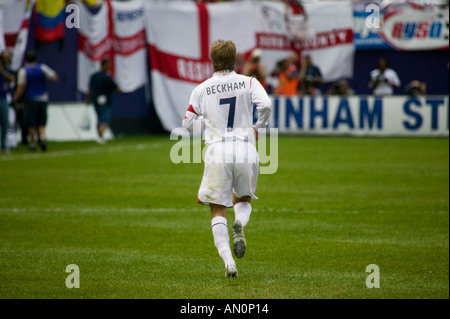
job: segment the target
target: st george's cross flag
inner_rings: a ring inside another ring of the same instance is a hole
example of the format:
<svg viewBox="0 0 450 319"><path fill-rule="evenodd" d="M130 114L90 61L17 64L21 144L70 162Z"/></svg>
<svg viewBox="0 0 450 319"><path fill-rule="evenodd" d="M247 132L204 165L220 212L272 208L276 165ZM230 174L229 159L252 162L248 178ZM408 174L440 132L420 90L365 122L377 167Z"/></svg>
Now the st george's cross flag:
<svg viewBox="0 0 450 319"><path fill-rule="evenodd" d="M308 24L308 34L296 49L289 40L286 18L286 8L283 3L268 1L256 1L205 3L197 3L182 1L165 1L151 0L145 2L147 39L150 63L152 91L155 108L164 128L169 131L178 127L185 113L191 92L200 83L212 76L213 70L209 56L209 46L215 40L232 40L236 45L238 51L248 57L255 48L263 49L262 61L270 72L279 60L285 58L293 50L311 55L315 64L320 67L325 82L353 76L353 55L352 4L350 0L340 1L326 1L305 6L309 17Z"/></svg>
<svg viewBox="0 0 450 319"><path fill-rule="evenodd" d="M142 0L134 0L122 2L107 0L100 5L91 9L80 1L76 2L80 9L80 22L78 50L78 88L80 92L87 93L90 76L100 69L100 62L107 57L112 61L112 69L111 74L123 92L132 92L146 84L147 80L146 42L144 20L144 8Z"/></svg>

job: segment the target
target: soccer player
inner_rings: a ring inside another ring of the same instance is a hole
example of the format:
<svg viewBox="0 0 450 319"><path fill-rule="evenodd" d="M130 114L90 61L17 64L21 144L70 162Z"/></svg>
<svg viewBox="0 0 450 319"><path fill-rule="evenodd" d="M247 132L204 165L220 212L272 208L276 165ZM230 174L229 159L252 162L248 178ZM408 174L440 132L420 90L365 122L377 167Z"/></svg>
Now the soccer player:
<svg viewBox="0 0 450 319"><path fill-rule="evenodd" d="M231 252L227 221L227 208L234 207L235 219L232 226L233 240L233 249L236 257L242 258L246 250L246 242L243 230L249 220L252 209L251 200L256 198L255 193L258 175L259 163L258 153L254 144L258 137L258 129L266 127L272 111L272 103L262 85L254 78L238 74L234 71L236 55L236 45L231 41L218 40L211 44L210 55L215 73L212 77L195 88L191 95L190 104L182 124L183 128L190 128L197 119L202 120L205 126L205 141L206 145L204 174L198 194L198 203L210 206L212 219L211 223L215 246L224 262L226 270L225 275L230 278L238 276L237 268ZM253 126L253 104L257 105L258 116L257 124Z"/></svg>

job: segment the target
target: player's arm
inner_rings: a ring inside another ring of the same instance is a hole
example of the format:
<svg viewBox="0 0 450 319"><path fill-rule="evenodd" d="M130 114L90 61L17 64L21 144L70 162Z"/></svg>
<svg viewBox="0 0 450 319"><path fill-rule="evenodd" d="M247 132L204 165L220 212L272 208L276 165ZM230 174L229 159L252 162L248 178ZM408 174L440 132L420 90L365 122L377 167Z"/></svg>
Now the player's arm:
<svg viewBox="0 0 450 319"><path fill-rule="evenodd" d="M121 93L123 93L122 89L120 88L116 82L112 77L108 77L107 83L109 88L112 92Z"/></svg>
<svg viewBox="0 0 450 319"><path fill-rule="evenodd" d="M91 90L88 90L88 91L85 96L85 101L86 105L90 105L91 103Z"/></svg>
<svg viewBox="0 0 450 319"><path fill-rule="evenodd" d="M58 74L51 68L47 65L43 64L42 63L41 68L47 79L53 82L57 82L59 79Z"/></svg>
<svg viewBox="0 0 450 319"><path fill-rule="evenodd" d="M201 109L199 99L199 90L195 89L192 93L190 98L189 105L182 122L182 128L184 128L190 130L193 126L194 121L201 117L202 116L201 111Z"/></svg>
<svg viewBox="0 0 450 319"><path fill-rule="evenodd" d="M26 76L25 69L21 68L18 73L17 86L12 102L14 103L18 102L25 92L26 88Z"/></svg>
<svg viewBox="0 0 450 319"><path fill-rule="evenodd" d="M251 86L252 100L253 104L256 104L256 108L258 112L258 119L255 125L255 129L257 130L261 128L265 128L268 124L272 111L272 102L264 88L256 78L252 78L250 85Z"/></svg>
<svg viewBox="0 0 450 319"><path fill-rule="evenodd" d="M398 88L400 88L401 83L399 78L395 71L392 71L388 73L387 72L386 77L387 81L390 86L395 89Z"/></svg>
<svg viewBox="0 0 450 319"><path fill-rule="evenodd" d="M372 71L370 75L369 87L372 91L373 90L379 85L381 76L374 71Z"/></svg>
<svg viewBox="0 0 450 319"><path fill-rule="evenodd" d="M187 110L184 118L182 122L182 128L189 129L191 129L195 120L197 120L200 116L198 107L195 107L191 104Z"/></svg>
<svg viewBox="0 0 450 319"><path fill-rule="evenodd" d="M6 69L1 61L0 62L0 74L2 74L8 83L9 82L14 82L15 80L15 76L9 73Z"/></svg>

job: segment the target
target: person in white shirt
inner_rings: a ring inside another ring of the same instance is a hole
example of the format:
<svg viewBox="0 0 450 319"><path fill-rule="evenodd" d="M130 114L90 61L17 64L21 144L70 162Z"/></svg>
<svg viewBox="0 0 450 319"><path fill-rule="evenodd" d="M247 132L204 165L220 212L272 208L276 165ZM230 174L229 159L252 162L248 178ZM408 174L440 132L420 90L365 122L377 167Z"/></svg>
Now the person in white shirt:
<svg viewBox="0 0 450 319"><path fill-rule="evenodd" d="M380 58L378 61L378 68L370 72L370 79L369 86L373 94L378 96L383 95L392 95L395 88L399 88L401 84L400 80L397 74L393 69L389 68L389 62L384 58Z"/></svg>
<svg viewBox="0 0 450 319"><path fill-rule="evenodd" d="M210 54L215 72L213 76L195 88L191 94L189 106L182 124L182 128L191 128L195 120L202 120L205 126L205 141L206 145L204 175L198 194L198 203L210 206L212 219L212 230L215 244L218 251L225 264L226 271L225 275L230 278L238 275L236 265L231 252L227 221L227 207L234 207L235 220L232 226L233 240L233 249L236 257L242 258L246 250L246 243L243 230L249 220L252 209L251 200L256 198L255 193L258 176L259 162L258 154L254 144L258 137L258 130L267 126L272 110L272 103L266 91L257 79L238 74L234 71L236 55L236 45L231 41L218 40L211 44ZM253 107L255 103L258 114L257 123L253 127Z"/></svg>

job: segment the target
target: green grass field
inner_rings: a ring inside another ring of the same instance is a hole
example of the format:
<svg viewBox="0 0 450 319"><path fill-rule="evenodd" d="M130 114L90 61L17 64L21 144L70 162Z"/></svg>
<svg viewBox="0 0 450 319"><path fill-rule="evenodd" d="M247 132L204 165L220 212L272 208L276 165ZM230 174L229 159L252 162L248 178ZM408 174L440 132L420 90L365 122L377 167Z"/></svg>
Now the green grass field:
<svg viewBox="0 0 450 319"><path fill-rule="evenodd" d="M253 202L253 212L246 230L248 248L245 258L236 260L240 277L232 280L224 278L224 266L213 243L208 208L196 204L197 192L202 176L203 164L171 164L169 154L173 142L166 136L120 138L103 146L92 143L49 143L48 153L30 153L24 148L0 156L0 298L148 298L152 299L209 298L307 299L314 298L449 298L449 139L298 137L279 137L279 167L276 175L260 175L257 192L260 200ZM374 263L380 268L380 289L367 289L366 284L366 267ZM80 269L80 289L66 288L66 267L75 263ZM229 226L235 215L229 210Z"/></svg>

